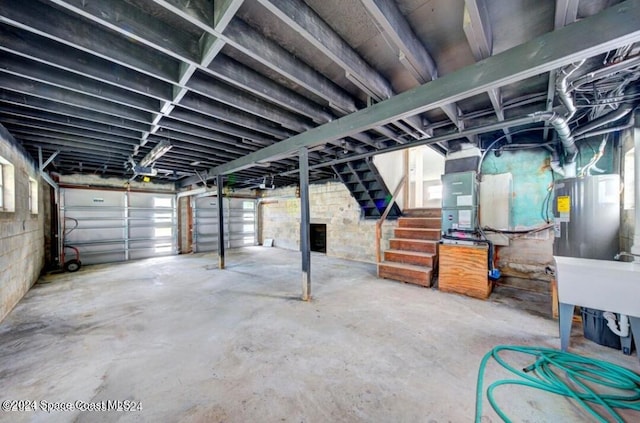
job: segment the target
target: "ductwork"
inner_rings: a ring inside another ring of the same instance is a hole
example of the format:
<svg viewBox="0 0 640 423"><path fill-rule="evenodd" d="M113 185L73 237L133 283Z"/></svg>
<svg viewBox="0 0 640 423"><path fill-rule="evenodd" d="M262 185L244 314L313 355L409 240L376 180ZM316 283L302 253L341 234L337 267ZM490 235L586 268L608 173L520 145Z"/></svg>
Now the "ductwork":
<svg viewBox="0 0 640 423"><path fill-rule="evenodd" d="M533 117L535 122L539 122L543 121L552 125L556 131L566 154L565 163L570 163L574 162L578 153L577 147L575 145L575 141L572 135L566 119L557 113L555 112L537 112L529 115Z"/></svg>
<svg viewBox="0 0 640 423"><path fill-rule="evenodd" d="M555 84L556 91L559 99L565 107L567 111L564 117L567 121L571 119L576 112L576 108L572 99L568 91L568 79L575 71L581 67L585 60L568 65L559 71Z"/></svg>

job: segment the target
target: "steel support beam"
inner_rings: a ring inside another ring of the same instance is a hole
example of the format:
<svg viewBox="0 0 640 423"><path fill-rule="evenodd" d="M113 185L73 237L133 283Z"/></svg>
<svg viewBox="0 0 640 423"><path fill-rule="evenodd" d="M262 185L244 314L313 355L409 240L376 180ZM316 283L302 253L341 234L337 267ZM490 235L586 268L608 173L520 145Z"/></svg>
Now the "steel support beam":
<svg viewBox="0 0 640 423"><path fill-rule="evenodd" d="M299 163L300 199L300 208L301 212L300 225L300 243L302 276L302 301L310 301L311 297L311 271L310 267L311 263L310 246L310 214L309 191L309 172L308 151L307 147L302 147L298 149Z"/></svg>
<svg viewBox="0 0 640 423"><path fill-rule="evenodd" d="M245 90L261 98L292 112L301 114L310 118L315 122L319 124L325 123L333 120L333 116L325 111L318 105L308 100L301 95L289 90L285 89L273 81L266 77L221 54L208 67L208 71L222 80L243 90Z"/></svg>
<svg viewBox="0 0 640 423"><path fill-rule="evenodd" d="M23 108L33 109L48 113L59 114L64 116L68 116L102 124L109 125L134 131L144 131L150 126L147 124L122 118L108 114L94 111L90 109L78 107L53 101L40 97L34 97L30 96L25 93L21 94L16 92L0 89L0 104L4 103L19 106Z"/></svg>
<svg viewBox="0 0 640 423"><path fill-rule="evenodd" d="M393 92L389 83L376 71L372 68L309 7L303 1L293 0L257 0L263 6L289 27L338 65L345 70L347 77L357 86L366 92L366 94L378 101L384 100L393 96Z"/></svg>
<svg viewBox="0 0 640 423"><path fill-rule="evenodd" d="M262 118L278 123L284 127L297 132L303 132L312 127L292 112L280 108L261 99L250 95L241 90L235 89L224 83L200 72L194 75L189 81L187 85L191 91L225 104Z"/></svg>
<svg viewBox="0 0 640 423"><path fill-rule="evenodd" d="M345 71L345 77L369 96L377 101L388 99L394 95L393 89L387 80L369 65L308 6L304 2L297 0L258 0L262 5L284 23L295 31L311 44ZM409 134L418 133L418 138L425 135L421 120L416 117L409 117L406 122L410 127Z"/></svg>
<svg viewBox="0 0 640 423"><path fill-rule="evenodd" d="M171 98L171 84L139 72L132 72L126 67L119 64L30 32L17 28L0 26L0 50L6 51L30 60L102 82L161 100L167 100Z"/></svg>
<svg viewBox="0 0 640 423"><path fill-rule="evenodd" d="M0 21L51 39L139 71L162 80L174 83L178 80L179 62L169 56L156 54L148 48L125 37L119 36L110 31L102 29L91 23L84 20L74 18L51 6L37 1L30 2L0 2Z"/></svg>
<svg viewBox="0 0 640 423"><path fill-rule="evenodd" d="M493 42L491 24L488 8L485 0L465 0L465 4L463 28L468 41L476 60L479 61L491 56L493 52ZM499 88L489 89L487 93L499 121L505 120L502 104L501 90ZM503 130L510 144L512 139L508 127Z"/></svg>
<svg viewBox="0 0 640 423"><path fill-rule="evenodd" d="M217 189L217 201L218 223L218 261L219 269L225 269L225 249L224 236L225 230L223 212L224 209L223 204L224 197L223 196L223 187L224 179L223 175L217 175L216 179Z"/></svg>
<svg viewBox="0 0 640 423"><path fill-rule="evenodd" d="M56 150L44 164L43 161L43 156L41 147L38 147L39 171L40 176L54 189L55 201L57 205L59 193L59 186L43 169L56 157L60 150Z"/></svg>
<svg viewBox="0 0 640 423"><path fill-rule="evenodd" d="M422 84L438 78L437 65L416 35L408 22L394 1L390 0L361 0L365 8L384 32L385 39L389 38L399 51L399 60L414 78L417 84ZM443 111L459 130L465 129L459 117L461 113L455 103L441 107ZM406 121L410 126L421 134L420 138L426 134L420 120L414 118Z"/></svg>
<svg viewBox="0 0 640 423"><path fill-rule="evenodd" d="M224 41L219 37L206 32L200 40L199 47L200 53L199 62L186 61L181 64L180 73L178 84L174 89L173 97L171 101L166 103L160 110L160 112L153 121L152 132L156 132L158 122L165 116L169 115L173 109L172 105L178 104L188 92L187 84L199 67L207 67L215 58L224 46ZM242 4L244 0L226 0L213 2L213 30L217 33L222 33L235 14ZM155 2L177 13L182 14L180 9L166 1L158 0ZM143 134L142 144L149 134Z"/></svg>
<svg viewBox="0 0 640 423"><path fill-rule="evenodd" d="M640 0L628 0L587 19L553 32L545 34L533 40L464 68L360 111L295 136L223 165L210 169L208 176L227 173L254 166L256 162L269 161L271 157L293 154L302 147L312 147L400 119L448 104L555 69L568 63L587 58L640 40ZM189 184L190 177L184 183Z"/></svg>
<svg viewBox="0 0 640 423"><path fill-rule="evenodd" d="M0 71L25 80L29 80L82 94L96 98L141 110L152 112L158 109L160 102L156 99L89 78L71 72L65 71L14 55L8 54L2 58L3 64Z"/></svg>
<svg viewBox="0 0 640 423"><path fill-rule="evenodd" d="M319 98L325 100L328 106L343 114L353 112L357 110L353 100L346 92L312 68L293 56L287 51L274 42L264 37L254 29L239 19L234 19L227 27L224 35L230 45L260 63L277 72Z"/></svg>

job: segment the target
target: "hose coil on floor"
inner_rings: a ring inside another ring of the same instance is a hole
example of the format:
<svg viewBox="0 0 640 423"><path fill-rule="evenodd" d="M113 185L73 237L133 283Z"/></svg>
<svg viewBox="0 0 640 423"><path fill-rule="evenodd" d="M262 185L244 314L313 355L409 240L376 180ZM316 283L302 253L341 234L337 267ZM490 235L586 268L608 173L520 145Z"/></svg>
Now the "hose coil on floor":
<svg viewBox="0 0 640 423"><path fill-rule="evenodd" d="M512 422L496 402L494 395L496 388L505 385L518 385L533 388L567 397L573 400L599 422L625 422L615 409L632 409L640 412L640 376L632 371L608 362L589 358L553 349L546 348L511 346L497 346L484 356L481 362L477 381L475 422L480 423L482 415L484 375L487 363L492 358L503 367L518 377L513 379L501 379L490 384L487 389L487 398L494 411L506 422ZM523 369L517 369L505 361L499 354L504 351L526 354L535 357L535 363ZM602 409L605 413L600 413L595 407Z"/></svg>

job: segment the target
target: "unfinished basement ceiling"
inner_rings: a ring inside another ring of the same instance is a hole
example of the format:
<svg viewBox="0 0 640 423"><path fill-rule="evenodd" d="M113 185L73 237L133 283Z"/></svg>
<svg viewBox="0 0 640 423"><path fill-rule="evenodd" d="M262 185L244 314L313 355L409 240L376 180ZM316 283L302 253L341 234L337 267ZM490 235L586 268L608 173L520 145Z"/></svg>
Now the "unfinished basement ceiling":
<svg viewBox="0 0 640 423"><path fill-rule="evenodd" d="M157 180L197 182L210 169L222 165L450 74L550 32L615 6L619 1L601 0L305 0L35 0L0 2L0 121L34 158L52 158L45 171L63 173L84 173L133 178L154 168ZM334 178L329 162L421 142L443 134L455 134L431 146L444 154L456 139L486 142L508 133L509 129L456 137L457 131L561 107L554 90L555 72L541 72L536 75L525 75L481 93L473 93L440 107L435 107L376 126L313 145L309 154L312 181ZM239 186L257 186L268 176L278 185L296 183L297 155L288 153L238 169L231 181ZM638 50L629 42L588 60L575 75L634 58ZM625 68L623 100L612 103L614 109L623 102L636 101L627 94L638 80L627 76L637 74L637 66ZM173 146L164 154L143 164L143 159L158 144ZM579 114L572 126L584 124L597 115ZM529 134L508 136L511 143ZM553 137L553 131L544 131L547 138Z"/></svg>

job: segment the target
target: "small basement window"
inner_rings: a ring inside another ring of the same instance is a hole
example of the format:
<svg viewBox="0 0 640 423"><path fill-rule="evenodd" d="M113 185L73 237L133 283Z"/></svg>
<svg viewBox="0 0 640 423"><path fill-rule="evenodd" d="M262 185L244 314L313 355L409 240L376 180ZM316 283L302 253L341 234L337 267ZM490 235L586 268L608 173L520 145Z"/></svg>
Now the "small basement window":
<svg viewBox="0 0 640 423"><path fill-rule="evenodd" d="M326 224L310 224L310 247L311 251L325 253L326 255Z"/></svg>
<svg viewBox="0 0 640 423"><path fill-rule="evenodd" d="M14 167L9 161L0 156L0 211L9 212L15 211L15 190Z"/></svg>
<svg viewBox="0 0 640 423"><path fill-rule="evenodd" d="M38 183L34 178L29 178L29 209L32 214L38 214Z"/></svg>

